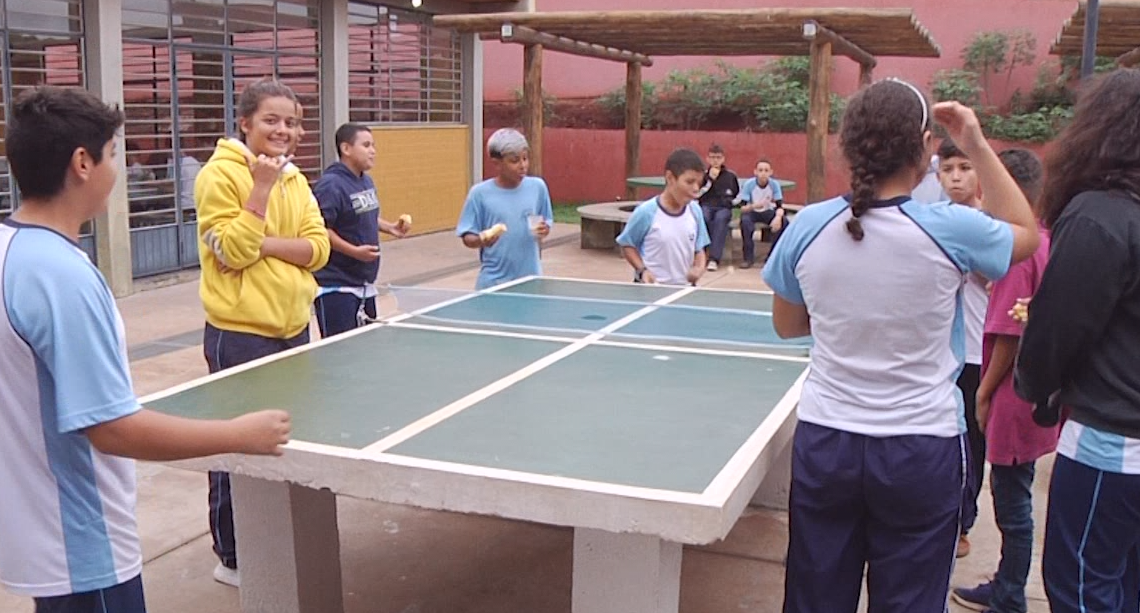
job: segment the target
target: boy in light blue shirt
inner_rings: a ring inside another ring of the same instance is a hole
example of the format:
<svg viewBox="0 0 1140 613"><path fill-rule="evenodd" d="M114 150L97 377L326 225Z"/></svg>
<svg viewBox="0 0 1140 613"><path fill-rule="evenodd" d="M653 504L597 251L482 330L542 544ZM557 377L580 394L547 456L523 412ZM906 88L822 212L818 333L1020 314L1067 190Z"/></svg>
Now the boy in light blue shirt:
<svg viewBox="0 0 1140 613"><path fill-rule="evenodd" d="M636 208L616 242L622 247L623 255L635 270L634 282L676 285L695 284L705 271L706 259L705 249L711 242L700 206L695 200L700 191L704 178L704 165L697 152L679 148L668 157L665 169L666 188L661 195L643 203Z"/></svg>
<svg viewBox="0 0 1140 613"><path fill-rule="evenodd" d="M771 250L774 250L786 222L781 184L773 177L772 163L766 158L760 158L754 169L754 176L745 182L739 193L737 201L744 204L741 208L740 227L742 237L743 261L741 268L750 268L755 263L755 246L753 239L756 222L768 224L772 234Z"/></svg>
<svg viewBox="0 0 1140 613"><path fill-rule="evenodd" d="M529 145L522 134L512 129L499 129L488 140L488 152L497 170L497 176L471 187L455 231L466 247L479 250L481 267L475 289L482 289L528 276L541 275L540 242L548 236L553 222L552 204L547 186L542 179L527 176L529 164Z"/></svg>

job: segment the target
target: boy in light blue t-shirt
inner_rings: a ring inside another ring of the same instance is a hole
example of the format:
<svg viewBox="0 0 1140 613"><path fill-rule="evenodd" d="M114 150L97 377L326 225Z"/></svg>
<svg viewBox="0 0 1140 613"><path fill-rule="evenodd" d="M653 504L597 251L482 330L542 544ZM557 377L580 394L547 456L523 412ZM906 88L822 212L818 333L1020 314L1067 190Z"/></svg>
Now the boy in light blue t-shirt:
<svg viewBox="0 0 1140 613"><path fill-rule="evenodd" d="M679 148L668 157L665 169L666 188L661 195L645 202L637 207L617 240L625 258L635 270L635 282L668 284L673 285L696 284L705 271L706 261L705 249L711 242L702 212L695 199L699 193L704 176L703 162L695 151Z"/></svg>
<svg viewBox="0 0 1140 613"><path fill-rule="evenodd" d="M497 170L497 176L471 187L455 232L466 246L480 251L481 268L475 289L482 289L528 276L542 274L540 259L540 242L548 236L553 222L552 204L547 186L542 179L527 176L529 164L529 146L524 136L514 129L499 129L488 140L488 152Z"/></svg>
<svg viewBox="0 0 1140 613"><path fill-rule="evenodd" d="M755 263L755 245L753 239L756 223L768 224L772 235L772 243L770 253L774 249L784 228L786 220L781 186L773 176L772 163L766 158L760 158L754 169L754 176L744 183L737 198L737 203L742 203L740 222L740 229L742 237L743 261L741 268L750 268Z"/></svg>

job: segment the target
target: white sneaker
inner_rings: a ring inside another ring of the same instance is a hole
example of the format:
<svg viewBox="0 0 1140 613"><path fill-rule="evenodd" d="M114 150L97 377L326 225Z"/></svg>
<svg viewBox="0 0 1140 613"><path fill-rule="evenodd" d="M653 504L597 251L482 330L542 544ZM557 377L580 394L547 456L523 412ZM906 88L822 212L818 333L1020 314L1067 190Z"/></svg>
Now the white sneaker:
<svg viewBox="0 0 1140 613"><path fill-rule="evenodd" d="M215 568L213 572L213 578L218 582L236 588L240 587L240 577L237 569L232 569L220 563Z"/></svg>
<svg viewBox="0 0 1140 613"><path fill-rule="evenodd" d="M711 271L709 272L716 271L718 268L718 264L716 261L710 260L708 263L707 267L707 271Z"/></svg>

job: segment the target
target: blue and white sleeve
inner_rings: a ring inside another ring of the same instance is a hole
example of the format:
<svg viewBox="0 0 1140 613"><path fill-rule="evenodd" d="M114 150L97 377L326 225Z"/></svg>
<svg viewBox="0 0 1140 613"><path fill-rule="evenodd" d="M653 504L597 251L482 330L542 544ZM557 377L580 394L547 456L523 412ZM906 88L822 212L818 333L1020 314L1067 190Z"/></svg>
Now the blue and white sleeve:
<svg viewBox="0 0 1140 613"><path fill-rule="evenodd" d="M462 210L455 231L457 236L461 237L467 234L477 234L486 229L483 224L482 203L482 199L473 188L469 193Z"/></svg>
<svg viewBox="0 0 1140 613"><path fill-rule="evenodd" d="M636 248L640 252L645 238L651 229L657 205L650 203L644 203L633 210L629 220L616 240L619 246Z"/></svg>
<svg viewBox="0 0 1140 613"><path fill-rule="evenodd" d="M109 290L96 271L85 262L58 262L29 256L26 265L34 265L38 273L17 275L5 280L6 305L14 328L30 347L50 377L50 388L41 380L41 390L51 390L49 397L43 399L54 406L57 428L60 433L74 432L133 414L141 408L133 391L118 312Z"/></svg>
<svg viewBox="0 0 1140 613"><path fill-rule="evenodd" d="M542 215L548 224L552 225L554 222L551 197L550 196L548 185L543 181L541 184L541 193L539 205L539 209L536 214Z"/></svg>
<svg viewBox="0 0 1140 613"><path fill-rule="evenodd" d="M709 246L711 242L704 216L698 204L690 203L688 206L689 212L695 217L697 226L697 237L695 247L695 252L699 252Z"/></svg>
<svg viewBox="0 0 1140 613"><path fill-rule="evenodd" d="M1011 226L980 211L966 206L952 204L920 205L912 201L902 206L903 210L929 234L964 272L976 272L991 280L998 280L1006 274L1010 266L1013 248L1013 232Z"/></svg>
<svg viewBox="0 0 1140 613"><path fill-rule="evenodd" d="M756 179L754 177L745 181L741 187L737 197L737 202L745 204L751 204L752 193L757 183Z"/></svg>

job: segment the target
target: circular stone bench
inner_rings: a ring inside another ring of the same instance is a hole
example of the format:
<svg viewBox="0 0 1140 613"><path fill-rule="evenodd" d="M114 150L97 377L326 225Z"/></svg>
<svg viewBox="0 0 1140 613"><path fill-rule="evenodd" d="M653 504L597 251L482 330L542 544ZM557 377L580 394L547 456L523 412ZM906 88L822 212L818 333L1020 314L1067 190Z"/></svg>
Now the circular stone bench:
<svg viewBox="0 0 1140 613"><path fill-rule="evenodd" d="M624 201L589 204L578 207L581 223L581 249L613 249L617 247L616 238L621 232L635 209L642 202ZM731 231L739 228L739 220L735 215L730 224L730 234L725 256L726 261L734 256L738 233ZM802 209L804 205L792 204L783 204L789 221L796 212ZM769 233L768 224L756 223L757 228L761 230L761 240L767 240Z"/></svg>

